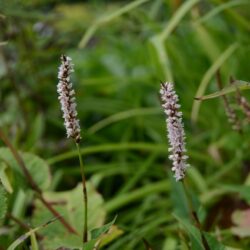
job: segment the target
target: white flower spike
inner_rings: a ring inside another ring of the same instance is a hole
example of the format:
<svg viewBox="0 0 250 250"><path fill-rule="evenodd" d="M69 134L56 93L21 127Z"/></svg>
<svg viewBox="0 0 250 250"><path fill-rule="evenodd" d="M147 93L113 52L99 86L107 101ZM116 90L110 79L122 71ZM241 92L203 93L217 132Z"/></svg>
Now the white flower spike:
<svg viewBox="0 0 250 250"><path fill-rule="evenodd" d="M75 97L75 92L73 88L73 86L70 79L70 75L74 70L73 71L73 66L71 58L64 55L62 55L61 58L61 64L59 68L58 76L59 82L57 86L57 91L59 95L58 99L60 100L61 108L61 109L63 113L64 123L66 130L68 139L70 137L74 139L77 143L79 143L81 138L80 133L80 126L78 118L77 120L77 115Z"/></svg>
<svg viewBox="0 0 250 250"><path fill-rule="evenodd" d="M189 158L186 154L185 141L185 137L184 126L182 122L182 112L179 111L180 106L178 103L179 99L175 92L173 83L168 82L162 83L160 92L162 101L163 102L162 106L167 117L166 121L167 125L168 138L170 147L168 151L172 154L168 157L173 163L172 169L175 173L175 177L176 181L182 180L185 176L185 172L187 167L189 166L186 161Z"/></svg>

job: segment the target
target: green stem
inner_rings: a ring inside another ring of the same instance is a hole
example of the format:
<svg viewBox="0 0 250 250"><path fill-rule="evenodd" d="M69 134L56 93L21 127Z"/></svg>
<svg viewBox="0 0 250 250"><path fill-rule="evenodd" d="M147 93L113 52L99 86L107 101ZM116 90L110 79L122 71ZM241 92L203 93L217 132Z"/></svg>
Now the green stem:
<svg viewBox="0 0 250 250"><path fill-rule="evenodd" d="M189 207L191 219L193 220L196 227L200 232L202 243L205 250L211 250L207 241L202 231L202 227L197 214L195 210L193 205L191 196L190 196L187 188L187 184L185 180L182 181L182 182L185 195L188 203L188 207Z"/></svg>
<svg viewBox="0 0 250 250"><path fill-rule="evenodd" d="M34 250L39 250L39 249L36 237L35 233L33 232L30 237L31 243L31 249Z"/></svg>
<svg viewBox="0 0 250 250"><path fill-rule="evenodd" d="M84 220L83 237L83 241L84 243L88 241L88 226L87 222L88 210L88 199L87 195L86 180L84 172L84 169L83 162L80 150L79 143L76 143L76 145L78 152L80 165L82 181L83 189L84 208Z"/></svg>

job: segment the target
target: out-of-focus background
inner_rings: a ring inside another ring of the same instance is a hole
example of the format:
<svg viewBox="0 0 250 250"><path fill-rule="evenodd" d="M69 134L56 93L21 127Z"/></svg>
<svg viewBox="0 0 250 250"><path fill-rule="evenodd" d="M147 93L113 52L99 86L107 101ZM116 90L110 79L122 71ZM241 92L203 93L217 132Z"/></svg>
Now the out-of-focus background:
<svg viewBox="0 0 250 250"><path fill-rule="evenodd" d="M80 173L74 145L66 136L56 90L58 69L61 53L72 57L75 69L72 78L76 91L77 105L83 139L81 145L88 179L104 199L102 207L105 212L105 221L109 221L117 214L117 224L122 234L109 244L107 249L143 249L143 237L155 249L182 249L180 239L188 237L178 229L180 225L172 213L185 215L185 205L180 188L173 179L168 154L165 118L161 106L159 92L160 82L173 81L179 96L184 118L190 167L187 174L187 181L205 229L222 242L238 249L249 249L250 223L245 220L250 217L248 185L250 186L249 123L235 101L234 93L227 95L241 122L242 132L234 131L228 121L221 97L201 102L193 98L218 91L216 72L220 70L223 86L229 86L229 78L245 81L250 81L249 59L250 55L250 1L238 0L227 1L221 0L148 0L120 1L96 0L90 1L22 0L0 0L0 126L18 150L32 153L46 160L49 165L51 180L49 190L58 191L71 190L80 180ZM15 216L29 222L33 216L33 205L27 201L25 210ZM2 240L3 249L18 237L18 231L14 231ZM14 189L8 207L13 213L18 192ZM248 91L241 91L242 95L248 97Z"/></svg>

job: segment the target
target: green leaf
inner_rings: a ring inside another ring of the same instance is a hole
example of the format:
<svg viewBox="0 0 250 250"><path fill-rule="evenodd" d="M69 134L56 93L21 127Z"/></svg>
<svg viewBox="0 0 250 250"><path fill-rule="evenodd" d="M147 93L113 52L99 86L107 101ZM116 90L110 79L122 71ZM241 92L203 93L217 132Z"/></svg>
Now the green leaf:
<svg viewBox="0 0 250 250"><path fill-rule="evenodd" d="M239 193L241 197L241 198L245 199L249 204L250 202L250 186L243 185L238 187Z"/></svg>
<svg viewBox="0 0 250 250"><path fill-rule="evenodd" d="M175 215L174 216L181 224L189 235L192 245L192 250L199 250L204 249L200 231L195 227L188 221ZM223 250L225 249L225 246L218 242L216 238L214 238L211 234L204 232L202 232L210 248L210 249Z"/></svg>
<svg viewBox="0 0 250 250"><path fill-rule="evenodd" d="M204 100L216 98L230 93L235 92L238 90L245 90L250 89L250 84L249 82L241 81L235 81L233 85L230 85L226 87L221 90L211 94L194 98L197 100L203 101Z"/></svg>
<svg viewBox="0 0 250 250"><path fill-rule="evenodd" d="M182 218L175 215L174 216L180 223L184 228L184 229L188 234L192 243L192 248L193 250L200 249L198 250L204 249L200 233L198 229L191 224L190 223L188 220Z"/></svg>
<svg viewBox="0 0 250 250"><path fill-rule="evenodd" d="M8 169L8 165L6 163L2 162L0 162L0 179L2 183L2 184L6 190L7 192L11 193L13 192L13 188L12 187L10 178Z"/></svg>
<svg viewBox="0 0 250 250"><path fill-rule="evenodd" d="M118 237L122 234L123 234L123 231L116 226L112 224L106 232L107 233L103 232L96 238L94 238L89 241L88 242L83 244L84 248L84 250L90 250L99 249L108 244ZM103 226L104 227L105 227L109 224L114 223L117 216L116 216L113 221ZM93 231L97 229L92 230ZM94 248L95 247L97 248Z"/></svg>
<svg viewBox="0 0 250 250"><path fill-rule="evenodd" d="M42 159L35 155L30 153L25 153L19 152L19 153L23 160L27 168L34 180L37 184L42 190L47 190L50 185L51 180L51 176L49 171L49 167L47 163ZM10 150L7 148L2 147L1 149L0 147L0 162L4 162L6 164L12 169L16 179L17 179L17 182L20 181L22 185L27 186L27 182L26 177L23 176L23 173L19 165Z"/></svg>
<svg viewBox="0 0 250 250"><path fill-rule="evenodd" d="M104 225L98 228L93 229L91 232L91 239L95 239L97 238L108 231L113 224L115 223L117 216L115 216L115 217L111 222Z"/></svg>
<svg viewBox="0 0 250 250"><path fill-rule="evenodd" d="M164 243L163 248L162 250L173 250L177 249L177 247L178 243L176 239L172 237L167 237L167 238Z"/></svg>
<svg viewBox="0 0 250 250"><path fill-rule="evenodd" d="M40 233L44 236L43 242L45 250L52 250L56 249L60 247L77 248L82 248L82 239L84 216L83 196L82 189L82 183L73 189L69 191L59 192L45 192L44 195L46 199L53 204L54 209L56 209L64 218L67 221L75 228L79 235L73 235L68 233L68 232L61 224L57 222L53 224L49 227L43 229ZM106 214L102 197L94 188L90 183L87 183L88 201L88 229L91 230L94 228L101 227L104 222ZM35 203L35 209L32 222L35 225L41 224L45 221L51 216L50 212L46 210L42 204L38 200Z"/></svg>
<svg viewBox="0 0 250 250"><path fill-rule="evenodd" d="M170 195L173 206L174 212L178 217L183 218L189 218L189 212L188 201L186 197L185 192L183 188L183 186L181 182L176 182L176 181L172 176L172 172L170 172L169 175L170 175L171 185L171 189L172 191Z"/></svg>
<svg viewBox="0 0 250 250"><path fill-rule="evenodd" d="M0 222L1 222L3 218L4 218L7 211L7 194L1 182L0 183Z"/></svg>
<svg viewBox="0 0 250 250"><path fill-rule="evenodd" d="M93 239L83 244L84 248L82 249L87 250L93 250L97 241L97 239Z"/></svg>
<svg viewBox="0 0 250 250"><path fill-rule="evenodd" d="M215 249L218 250L225 250L225 246L218 241L215 237L208 233L204 232L204 234L208 243L209 246L211 250Z"/></svg>
<svg viewBox="0 0 250 250"><path fill-rule="evenodd" d="M101 235L101 236L99 240L99 246L102 247L108 244L118 237L123 234L123 231L116 226L117 225L112 225L108 231L107 233Z"/></svg>

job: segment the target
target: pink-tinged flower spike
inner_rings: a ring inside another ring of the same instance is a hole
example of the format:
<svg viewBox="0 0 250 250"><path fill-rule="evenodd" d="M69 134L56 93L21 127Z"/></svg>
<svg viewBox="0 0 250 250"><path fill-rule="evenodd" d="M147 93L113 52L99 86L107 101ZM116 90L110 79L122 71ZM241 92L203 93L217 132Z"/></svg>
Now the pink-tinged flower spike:
<svg viewBox="0 0 250 250"><path fill-rule="evenodd" d="M77 119L77 115L75 97L75 92L73 88L73 86L70 79L70 75L74 70L73 71L73 66L71 58L64 55L62 55L61 58L61 64L59 68L58 76L59 82L57 86L57 91L59 95L58 99L60 100L61 108L61 109L63 113L64 123L66 130L68 139L70 137L74 139L76 143L79 143L81 138L80 133L80 129L79 120Z"/></svg>
<svg viewBox="0 0 250 250"><path fill-rule="evenodd" d="M175 173L175 177L176 181L178 181L184 178L186 169L189 166L186 161L187 159L185 144L185 136L184 127L182 121L182 112L179 111L180 106L178 103L179 99L175 92L173 83L168 82L162 83L160 92L162 101L163 102L162 106L167 117L166 121L167 127L168 138L170 146L169 151L172 154L168 157L173 163L172 169Z"/></svg>

